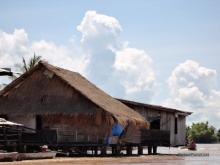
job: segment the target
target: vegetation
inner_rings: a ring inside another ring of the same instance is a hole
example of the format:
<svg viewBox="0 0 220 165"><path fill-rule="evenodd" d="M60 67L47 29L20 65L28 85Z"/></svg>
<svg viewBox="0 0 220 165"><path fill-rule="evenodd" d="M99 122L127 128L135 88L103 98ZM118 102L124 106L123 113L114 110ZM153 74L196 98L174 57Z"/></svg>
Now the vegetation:
<svg viewBox="0 0 220 165"><path fill-rule="evenodd" d="M41 56L36 56L35 52L34 55L34 56L30 58L28 62L24 59L24 56L22 59L22 63L23 63L22 67L22 71L25 72L29 71L30 70L36 66L39 62L41 60Z"/></svg>
<svg viewBox="0 0 220 165"><path fill-rule="evenodd" d="M29 59L28 62L23 56L22 58L22 62L17 64L15 64L15 67L19 69L21 71L19 72L13 72L13 74L10 78L13 80L14 80L20 76L22 74L30 70L36 66L40 61L41 60L41 56L37 56L34 52L34 56Z"/></svg>
<svg viewBox="0 0 220 165"><path fill-rule="evenodd" d="M194 123L190 126L188 126L186 132L187 130L187 139L189 140L193 140L197 143L214 143L219 141L220 139L220 130L216 131L215 127L211 126L210 127L208 122L197 122L199 123Z"/></svg>

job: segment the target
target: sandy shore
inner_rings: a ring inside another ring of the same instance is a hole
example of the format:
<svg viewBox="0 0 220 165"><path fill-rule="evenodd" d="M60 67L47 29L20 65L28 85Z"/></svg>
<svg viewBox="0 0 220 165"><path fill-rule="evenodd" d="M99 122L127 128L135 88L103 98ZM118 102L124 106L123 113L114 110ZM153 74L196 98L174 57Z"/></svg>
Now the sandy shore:
<svg viewBox="0 0 220 165"><path fill-rule="evenodd" d="M182 158L174 155L146 155L142 156L124 157L84 157L64 158L56 158L52 159L36 160L17 161L13 162L1 162L0 165L25 165L38 165L42 164L47 165L68 165L81 164L86 165L97 164L95 165L104 164L139 164L157 162L164 162L172 160L182 160Z"/></svg>

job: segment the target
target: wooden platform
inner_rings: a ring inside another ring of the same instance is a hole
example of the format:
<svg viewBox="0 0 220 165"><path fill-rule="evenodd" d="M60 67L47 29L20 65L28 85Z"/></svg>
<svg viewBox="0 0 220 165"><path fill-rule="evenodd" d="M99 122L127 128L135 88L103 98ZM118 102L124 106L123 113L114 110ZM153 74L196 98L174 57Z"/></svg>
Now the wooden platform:
<svg viewBox="0 0 220 165"><path fill-rule="evenodd" d="M48 145L48 147L54 150L60 149L68 152L74 150L78 153L83 155L87 153L87 150L92 150L96 156L98 152L105 156L106 152L106 147L110 147L113 155L119 154L122 148L126 149L128 155L132 154L132 147L138 147L138 153L141 155L143 152L143 147L148 147L149 154L156 153L157 146L169 146L170 142L170 135L169 131L155 130L141 130L139 134L134 138L139 138L140 143L135 143L123 141L119 141L113 144L109 143L105 143L104 139L99 139L97 136L95 140L91 140L95 138L83 138L86 140L81 141L74 138L67 142L58 140L58 135L57 130L49 130L51 129L40 130L40 131L24 127L17 127L2 126L0 129L0 148L8 151L31 152L35 150L39 150L41 145ZM72 133L71 134L69 139L71 139Z"/></svg>

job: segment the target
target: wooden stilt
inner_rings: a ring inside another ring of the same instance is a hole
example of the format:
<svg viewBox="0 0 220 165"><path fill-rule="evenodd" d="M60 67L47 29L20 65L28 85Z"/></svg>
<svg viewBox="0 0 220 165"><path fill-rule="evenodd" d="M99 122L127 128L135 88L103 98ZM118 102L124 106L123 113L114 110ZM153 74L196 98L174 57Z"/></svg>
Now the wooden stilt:
<svg viewBox="0 0 220 165"><path fill-rule="evenodd" d="M126 154L129 156L132 155L132 146L127 146L126 150Z"/></svg>
<svg viewBox="0 0 220 165"><path fill-rule="evenodd" d="M153 154L156 155L157 153L157 146L153 146Z"/></svg>
<svg viewBox="0 0 220 165"><path fill-rule="evenodd" d="M98 154L98 147L95 147L94 150L94 155L97 156Z"/></svg>
<svg viewBox="0 0 220 165"><path fill-rule="evenodd" d="M143 155L143 147L142 146L138 146L138 155Z"/></svg>
<svg viewBox="0 0 220 165"><path fill-rule="evenodd" d="M148 155L151 155L152 153L152 146L148 146Z"/></svg>
<svg viewBox="0 0 220 165"><path fill-rule="evenodd" d="M121 148L120 145L117 145L116 148L116 155L120 155Z"/></svg>
<svg viewBox="0 0 220 165"><path fill-rule="evenodd" d="M107 154L107 147L106 146L102 146L101 149L101 155L104 156Z"/></svg>
<svg viewBox="0 0 220 165"><path fill-rule="evenodd" d="M112 145L112 155L116 155L117 151L115 150L117 150L116 145Z"/></svg>

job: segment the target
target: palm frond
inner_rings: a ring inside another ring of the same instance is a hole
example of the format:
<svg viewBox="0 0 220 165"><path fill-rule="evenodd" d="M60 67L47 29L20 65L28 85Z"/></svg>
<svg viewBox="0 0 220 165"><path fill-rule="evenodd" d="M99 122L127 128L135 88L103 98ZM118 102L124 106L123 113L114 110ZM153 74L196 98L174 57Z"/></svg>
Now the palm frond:
<svg viewBox="0 0 220 165"><path fill-rule="evenodd" d="M29 70L36 66L39 62L41 60L41 56L36 56L35 52L34 55L29 61L28 67L29 65Z"/></svg>
<svg viewBox="0 0 220 165"><path fill-rule="evenodd" d="M27 64L25 59L26 58L22 57L23 68L26 73L28 70Z"/></svg>

